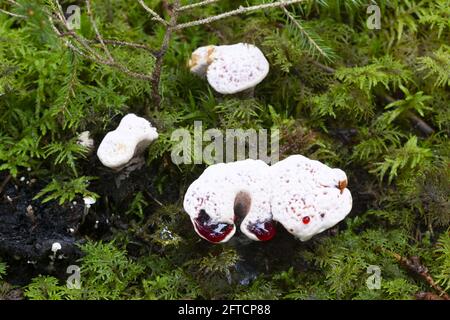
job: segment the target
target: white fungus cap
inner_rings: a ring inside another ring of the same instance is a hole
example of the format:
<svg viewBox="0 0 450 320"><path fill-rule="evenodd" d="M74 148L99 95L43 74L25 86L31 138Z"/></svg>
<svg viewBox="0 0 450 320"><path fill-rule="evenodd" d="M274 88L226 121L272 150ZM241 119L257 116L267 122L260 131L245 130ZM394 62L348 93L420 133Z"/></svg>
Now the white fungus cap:
<svg viewBox="0 0 450 320"><path fill-rule="evenodd" d="M79 135L77 139L77 143L85 147L89 150L92 150L94 146L94 141L91 137L90 139L90 131L85 131L80 134Z"/></svg>
<svg viewBox="0 0 450 320"><path fill-rule="evenodd" d="M152 127L149 121L134 114L127 114L121 121L116 130L110 132L105 136L98 149L97 154L102 164L110 168L118 170L122 169L126 164L136 156L143 152L152 142L158 138L158 134L156 128Z"/></svg>
<svg viewBox="0 0 450 320"><path fill-rule="evenodd" d="M83 199L85 206L89 207L97 202L96 201L94 198L90 197L84 197Z"/></svg>
<svg viewBox="0 0 450 320"><path fill-rule="evenodd" d="M350 192L347 188L347 176L342 170L331 168L318 161L312 160L300 155L293 155L271 166L271 174L273 185L273 191L272 212L274 220L278 221L291 233L304 242L317 234L335 225L346 217L352 207L352 197Z"/></svg>
<svg viewBox="0 0 450 320"><path fill-rule="evenodd" d="M189 215L196 231L202 238L215 243L228 241L235 234L235 222L239 215L243 219L240 225L241 232L251 239L264 241L272 238L275 233L274 221L278 221L291 233L301 240L305 241L340 222L350 212L352 205L352 198L350 192L347 188L347 176L341 169L333 169L318 161L308 159L300 155L294 155L269 167L266 163L260 160L247 160L224 164L216 164L208 167L198 179L192 183L185 194L184 203L184 209ZM224 225L219 224L227 224L230 229L224 229Z"/></svg>
<svg viewBox="0 0 450 320"><path fill-rule="evenodd" d="M51 252L52 251L55 255L56 253L56 252L62 249L62 247L60 243L58 242L56 242L52 244Z"/></svg>
<svg viewBox="0 0 450 320"><path fill-rule="evenodd" d="M233 45L213 46L199 47L192 55L189 65L192 72L204 77L205 71L209 84L218 92L224 94L233 94L254 87L266 77L269 71L269 63L259 48L253 45L244 43L239 43Z"/></svg>

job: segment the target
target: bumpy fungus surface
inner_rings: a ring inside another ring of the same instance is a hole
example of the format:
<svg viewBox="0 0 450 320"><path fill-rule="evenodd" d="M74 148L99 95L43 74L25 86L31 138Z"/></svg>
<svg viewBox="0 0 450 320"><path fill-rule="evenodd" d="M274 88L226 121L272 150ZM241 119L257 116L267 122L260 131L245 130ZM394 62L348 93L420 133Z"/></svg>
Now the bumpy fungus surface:
<svg viewBox="0 0 450 320"><path fill-rule="evenodd" d="M261 241L268 241L276 234L275 221L279 222L292 234L303 241L333 226L343 219L350 212L352 205L352 197L347 187L347 178L343 170L331 168L317 161L298 155L294 155L270 167L262 161L249 159L226 164L218 164L208 167L200 177L189 186L184 199L184 209L189 215L196 231L202 238L214 243L227 242L236 232L235 224L240 218L240 231L252 240Z"/></svg>
<svg viewBox="0 0 450 320"><path fill-rule="evenodd" d="M254 87L266 77L269 71L269 63L260 50L254 45L242 43L232 45L210 46L200 47L194 51L189 62L190 71L202 77L206 76L210 85L218 92L224 94L232 94L246 90Z"/></svg>
<svg viewBox="0 0 450 320"><path fill-rule="evenodd" d="M108 133L102 141L97 151L98 156L103 165L116 170L120 170L130 162L135 157L142 153L150 144L152 142L158 138L158 134L156 128L152 127L151 123L146 119L139 117L134 114L127 114L121 121L119 125L115 130Z"/></svg>

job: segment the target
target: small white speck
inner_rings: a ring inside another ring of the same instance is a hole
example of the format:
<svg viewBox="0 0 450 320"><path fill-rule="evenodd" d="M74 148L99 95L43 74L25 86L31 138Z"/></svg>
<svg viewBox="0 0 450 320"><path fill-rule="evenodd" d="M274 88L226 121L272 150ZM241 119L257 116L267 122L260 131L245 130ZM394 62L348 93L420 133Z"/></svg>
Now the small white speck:
<svg viewBox="0 0 450 320"><path fill-rule="evenodd" d="M52 248L51 251L56 254L57 251L62 249L62 247L60 243L56 242L52 244Z"/></svg>
<svg viewBox="0 0 450 320"><path fill-rule="evenodd" d="M21 177L20 180L21 182L25 181L26 178L25 177Z"/></svg>

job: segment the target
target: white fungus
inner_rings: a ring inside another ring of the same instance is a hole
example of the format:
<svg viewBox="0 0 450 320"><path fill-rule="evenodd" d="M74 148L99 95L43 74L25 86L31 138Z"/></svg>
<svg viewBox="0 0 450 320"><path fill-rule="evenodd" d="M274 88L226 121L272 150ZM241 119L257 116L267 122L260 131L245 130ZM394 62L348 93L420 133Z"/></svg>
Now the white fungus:
<svg viewBox="0 0 450 320"><path fill-rule="evenodd" d="M85 131L78 135L77 142L80 145L85 147L88 151L92 151L94 147L94 141L91 137L90 139L90 131Z"/></svg>
<svg viewBox="0 0 450 320"><path fill-rule="evenodd" d="M210 85L218 92L224 94L232 94L246 90L254 87L266 77L269 71L269 64L263 53L254 45L242 43L232 45L210 46L200 47L194 51L189 62L190 71L202 77L206 76Z"/></svg>
<svg viewBox="0 0 450 320"><path fill-rule="evenodd" d="M96 200L94 198L90 197L84 197L83 200L86 207L90 208L91 206L92 205L96 203Z"/></svg>
<svg viewBox="0 0 450 320"><path fill-rule="evenodd" d="M202 238L215 243L226 242L234 235L236 228L235 224L237 219L242 219L239 230L252 240L270 240L275 234L274 220L281 223L286 229L303 242L338 223L350 212L352 205L352 197L347 187L347 177L341 169L333 169L317 161L299 155L295 155L270 166L259 160L247 160L224 164L216 164L207 168L199 178L190 185L184 197L184 209L189 215L196 231Z"/></svg>
<svg viewBox="0 0 450 320"><path fill-rule="evenodd" d="M127 114L121 121L117 129L108 133L104 138L97 151L98 156L103 165L112 169L119 170L123 168L134 158L140 155L152 142L158 138L158 134L156 128L152 127L151 123L146 119L139 117L134 114Z"/></svg>
<svg viewBox="0 0 450 320"><path fill-rule="evenodd" d="M52 244L51 252L52 251L56 256L56 252L62 249L62 247L60 243L58 242L56 242Z"/></svg>
<svg viewBox="0 0 450 320"><path fill-rule="evenodd" d="M271 166L271 173L273 185L273 191L272 212L274 220L278 221L291 233L302 241L306 241L315 235L335 225L346 217L352 207L352 199L350 191L346 189L347 183L346 173L339 169L333 169L318 161L309 159L300 155L293 155Z"/></svg>
<svg viewBox="0 0 450 320"><path fill-rule="evenodd" d="M267 196L270 192L270 182L267 175L268 165L262 161L249 159L225 164L216 164L208 167L200 177L190 185L185 195L184 202L184 208L189 215L196 231L202 238L215 243L228 241L235 233L235 220L239 218L243 219L240 228L242 232L252 239L259 240L257 236L265 230L258 230L264 227L264 223L271 221L270 202Z"/></svg>

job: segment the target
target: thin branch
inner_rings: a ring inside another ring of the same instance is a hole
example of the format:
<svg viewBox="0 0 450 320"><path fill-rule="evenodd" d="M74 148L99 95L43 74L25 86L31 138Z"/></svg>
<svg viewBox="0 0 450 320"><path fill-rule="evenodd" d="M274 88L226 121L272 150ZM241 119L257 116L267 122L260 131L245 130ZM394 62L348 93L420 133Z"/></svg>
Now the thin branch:
<svg viewBox="0 0 450 320"><path fill-rule="evenodd" d="M153 16L152 20L155 20L167 26L168 24L169 23L165 20L154 11L147 6L143 1L144 0L138 0L139 4L152 16Z"/></svg>
<svg viewBox="0 0 450 320"><path fill-rule="evenodd" d="M129 70L128 68L118 63L113 61L105 60L103 58L87 54L78 48L73 44L66 37L65 43L69 48L83 57L91 61L99 64L106 65L119 70L129 76L138 79L147 81L152 80L152 76L144 74ZM55 25L51 15L48 15L52 27L56 34L61 37L74 36L74 32L61 33ZM76 37L75 40L79 40Z"/></svg>
<svg viewBox="0 0 450 320"><path fill-rule="evenodd" d="M9 2L14 5L21 7L22 7L24 6L16 1L12 0L6 0Z"/></svg>
<svg viewBox="0 0 450 320"><path fill-rule="evenodd" d="M1 12L5 14L13 17L27 19L28 17L23 15L17 14L7 11L3 9L0 9L0 13Z"/></svg>
<svg viewBox="0 0 450 320"><path fill-rule="evenodd" d="M12 178L11 174L8 174L1 184L0 187L0 195L3 191L3 190L8 183L11 179Z"/></svg>
<svg viewBox="0 0 450 320"><path fill-rule="evenodd" d="M284 7L282 7L282 9L289 19L300 31L303 35L307 37L309 42L313 44L313 45L316 49L321 55L327 58L327 55L317 43L314 39L313 40L306 30L304 28L290 12Z"/></svg>
<svg viewBox="0 0 450 320"><path fill-rule="evenodd" d="M407 114L406 115L413 124L413 125L427 136L428 136L434 133L435 131L434 129L430 127L427 123L410 111L409 111L405 113ZM396 101L392 96L387 95L383 98L389 103L392 103Z"/></svg>
<svg viewBox="0 0 450 320"><path fill-rule="evenodd" d="M393 257L404 267L410 271L419 275L422 279L426 281L430 287L432 287L435 291L439 293L439 296L446 300L450 300L450 296L437 284L429 273L428 268L421 263L418 257L405 258L398 254L382 248L382 251L386 252Z"/></svg>
<svg viewBox="0 0 450 320"><path fill-rule="evenodd" d="M192 9L198 7L214 3L219 1L221 0L205 0L200 2L188 5L182 6L176 10L179 12Z"/></svg>
<svg viewBox="0 0 450 320"><path fill-rule="evenodd" d="M105 44L97 26L95 19L92 12L91 4L90 0L86 0L87 12L94 30L96 34L96 37L100 43L108 57L111 62L114 62L114 58L112 56L109 50Z"/></svg>
<svg viewBox="0 0 450 320"><path fill-rule="evenodd" d="M154 101L156 108L159 108L161 101L161 96L159 90L159 85L161 77L162 66L164 57L168 49L171 37L175 26L176 26L178 17L178 10L177 10L180 6L180 0L175 0L173 9L171 13L170 12L171 17L170 19L169 26L166 30L161 47L158 53L157 52L157 57L153 71L151 83L152 83L152 97Z"/></svg>
<svg viewBox="0 0 450 320"><path fill-rule="evenodd" d="M271 3L267 3L253 6L245 7L242 6L237 9L228 12L202 19L185 23L180 24L175 27L174 30L178 30L190 27L210 23L222 19L232 16L237 15L249 13L255 11L271 8L282 7L293 4L302 2L305 0L287 0L285 1L281 0Z"/></svg>
<svg viewBox="0 0 450 320"><path fill-rule="evenodd" d="M147 51L153 55L153 56L157 56L155 50L143 44L129 42L117 40L107 39L103 39L104 44L109 44L115 46L129 47L137 49L142 49ZM98 40L88 40L90 44L91 43L97 43L100 41ZM65 35L67 34L63 34L63 36Z"/></svg>

